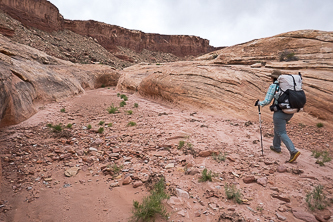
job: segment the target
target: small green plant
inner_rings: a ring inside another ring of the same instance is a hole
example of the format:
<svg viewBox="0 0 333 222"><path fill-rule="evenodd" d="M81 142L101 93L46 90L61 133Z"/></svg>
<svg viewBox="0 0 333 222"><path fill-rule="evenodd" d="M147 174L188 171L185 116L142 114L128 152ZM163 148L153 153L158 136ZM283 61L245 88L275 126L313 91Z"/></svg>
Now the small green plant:
<svg viewBox="0 0 333 222"><path fill-rule="evenodd" d="M260 212L260 214L263 210L263 206L262 205L258 205L256 208L256 210Z"/></svg>
<svg viewBox="0 0 333 222"><path fill-rule="evenodd" d="M111 106L107 108L108 113L110 114L114 114L118 112L118 108L116 107L112 104Z"/></svg>
<svg viewBox="0 0 333 222"><path fill-rule="evenodd" d="M219 153L217 156L216 153L213 152L212 154L212 158L219 163L226 160L226 154Z"/></svg>
<svg viewBox="0 0 333 222"><path fill-rule="evenodd" d="M125 101L129 100L127 99L129 98L125 95L123 94L119 96L121 97L120 98L124 100Z"/></svg>
<svg viewBox="0 0 333 222"><path fill-rule="evenodd" d="M119 103L121 104L118 106L123 107L127 104L125 103L127 102L123 101Z"/></svg>
<svg viewBox="0 0 333 222"><path fill-rule="evenodd" d="M107 125L108 127L112 127L112 123L108 123Z"/></svg>
<svg viewBox="0 0 333 222"><path fill-rule="evenodd" d="M56 131L60 131L58 132L62 131L62 124L60 124L56 125L52 126L52 128Z"/></svg>
<svg viewBox="0 0 333 222"><path fill-rule="evenodd" d="M115 174L119 174L122 169L123 169L123 165L118 166L117 164L113 164L111 168L112 168L112 170Z"/></svg>
<svg viewBox="0 0 333 222"><path fill-rule="evenodd" d="M225 193L227 197L227 199L233 199L234 202L237 203L241 204L243 202L241 198L242 196L240 190L239 190L234 186L236 185L231 185L225 184L224 189L225 187Z"/></svg>
<svg viewBox="0 0 333 222"><path fill-rule="evenodd" d="M101 121L97 124L102 125L106 122L105 121Z"/></svg>
<svg viewBox="0 0 333 222"><path fill-rule="evenodd" d="M93 128L92 127L90 123L87 127L89 129Z"/></svg>
<svg viewBox="0 0 333 222"><path fill-rule="evenodd" d="M326 161L327 162L330 162L331 161L331 157L330 157L328 152L326 151L318 151L314 150L313 152L312 150L312 156L313 156L318 160L315 162L321 166L325 166ZM321 160L319 159L321 156Z"/></svg>
<svg viewBox="0 0 333 222"><path fill-rule="evenodd" d="M133 111L131 110L129 110L127 111L128 115L132 115L133 113Z"/></svg>
<svg viewBox="0 0 333 222"><path fill-rule="evenodd" d="M324 127L323 123L318 123L315 125L319 128L320 128Z"/></svg>
<svg viewBox="0 0 333 222"><path fill-rule="evenodd" d="M100 127L97 132L101 134L104 132L104 128L102 127Z"/></svg>
<svg viewBox="0 0 333 222"><path fill-rule="evenodd" d="M139 104L138 106L138 103L134 103L134 108L138 108Z"/></svg>
<svg viewBox="0 0 333 222"><path fill-rule="evenodd" d="M313 191L308 193L306 196L306 201L308 205L308 206L311 210L315 210L316 209L321 210L325 209L328 203L328 202L326 199L326 197L323 191L323 186L321 185L319 185L315 187Z"/></svg>
<svg viewBox="0 0 333 222"><path fill-rule="evenodd" d="M103 84L102 83L101 88L105 88L105 85Z"/></svg>
<svg viewBox="0 0 333 222"><path fill-rule="evenodd" d="M285 61L297 61L298 59L295 55L295 53L293 52L291 52L287 50L286 50L281 53L280 54L280 62Z"/></svg>
<svg viewBox="0 0 333 222"><path fill-rule="evenodd" d="M70 124L67 124L66 128L72 128L73 124L69 123Z"/></svg>
<svg viewBox="0 0 333 222"><path fill-rule="evenodd" d="M159 214L161 216L166 219L168 218L168 215L166 210L162 203L163 198L164 199L169 199L169 197L165 192L165 183L164 178L161 178L155 185L153 189L151 190L151 194L143 199L141 205L138 201L134 201L133 204L134 207L132 212L133 212L132 220L135 221L149 221L153 219L154 219L155 215Z"/></svg>
<svg viewBox="0 0 333 222"><path fill-rule="evenodd" d="M62 108L60 111L62 112L66 112L65 109L66 108Z"/></svg>
<svg viewBox="0 0 333 222"><path fill-rule="evenodd" d="M135 126L136 124L136 123L131 121L126 125L129 126Z"/></svg>
<svg viewBox="0 0 333 222"><path fill-rule="evenodd" d="M208 174L207 172L208 170L205 168L202 172L202 174L200 178L199 177L199 182L213 181L212 180L212 171L208 171L210 172Z"/></svg>
<svg viewBox="0 0 333 222"><path fill-rule="evenodd" d="M183 141L179 141L178 147L176 148L181 149L183 146L184 148L185 142Z"/></svg>
<svg viewBox="0 0 333 222"><path fill-rule="evenodd" d="M117 93L117 97L120 97L120 93Z"/></svg>
<svg viewBox="0 0 333 222"><path fill-rule="evenodd" d="M52 124L47 124L46 126L50 128L52 128Z"/></svg>

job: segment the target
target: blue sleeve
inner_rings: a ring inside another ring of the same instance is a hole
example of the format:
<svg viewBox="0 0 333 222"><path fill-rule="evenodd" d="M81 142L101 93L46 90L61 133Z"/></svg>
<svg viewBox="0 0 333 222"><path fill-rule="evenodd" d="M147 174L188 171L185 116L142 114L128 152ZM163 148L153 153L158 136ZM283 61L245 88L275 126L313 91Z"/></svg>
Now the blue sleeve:
<svg viewBox="0 0 333 222"><path fill-rule="evenodd" d="M274 96L276 88L277 85L275 84L271 84L269 87L264 100L259 102L258 104L261 106L264 106L270 104Z"/></svg>

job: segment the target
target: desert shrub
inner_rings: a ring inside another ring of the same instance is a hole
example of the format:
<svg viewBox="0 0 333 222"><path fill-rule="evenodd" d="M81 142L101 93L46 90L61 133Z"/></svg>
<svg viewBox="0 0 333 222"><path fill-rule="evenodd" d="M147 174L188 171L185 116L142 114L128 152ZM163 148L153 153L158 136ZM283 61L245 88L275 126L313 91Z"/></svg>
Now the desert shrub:
<svg viewBox="0 0 333 222"><path fill-rule="evenodd" d="M183 141L179 141L178 147L176 148L181 149L185 144L185 142Z"/></svg>
<svg viewBox="0 0 333 222"><path fill-rule="evenodd" d="M132 110L128 110L127 112L129 115L133 114L133 111Z"/></svg>
<svg viewBox="0 0 333 222"><path fill-rule="evenodd" d="M225 187L225 193L227 197L227 199L234 199L232 200L236 203L240 203L239 204L243 202L241 198L242 196L240 190L239 190L234 186L236 185L231 185L225 184L224 189Z"/></svg>
<svg viewBox="0 0 333 222"><path fill-rule="evenodd" d="M62 129L62 124L57 124L59 125L54 125L51 127L55 130L53 131L58 131L58 132L62 131L63 127Z"/></svg>
<svg viewBox="0 0 333 222"><path fill-rule="evenodd" d="M318 209L319 210L325 209L328 203L328 202L326 199L326 197L323 191L323 186L321 185L319 185L315 187L313 191L308 193L306 196L306 201L308 205L308 207L312 210Z"/></svg>
<svg viewBox="0 0 333 222"><path fill-rule="evenodd" d="M117 93L117 97L120 97L120 93Z"/></svg>
<svg viewBox="0 0 333 222"><path fill-rule="evenodd" d="M114 114L118 112L118 108L116 107L112 104L111 106L107 108L108 113L110 114Z"/></svg>
<svg viewBox="0 0 333 222"><path fill-rule="evenodd" d="M287 50L286 50L281 53L280 54L280 62L285 61L297 61L298 59L295 55L295 53L293 52L291 52Z"/></svg>
<svg viewBox="0 0 333 222"><path fill-rule="evenodd" d="M217 156L216 153L213 152L212 157L213 159L219 163L226 160L226 154L219 153Z"/></svg>
<svg viewBox="0 0 333 222"><path fill-rule="evenodd" d="M136 124L136 123L131 121L126 125L129 126L135 126Z"/></svg>
<svg viewBox="0 0 333 222"><path fill-rule="evenodd" d="M312 156L313 156L318 160L315 162L321 166L324 166L326 162L330 162L331 161L331 157L330 157L328 152L326 151L318 151L314 150L313 152L312 150Z"/></svg>
<svg viewBox="0 0 333 222"><path fill-rule="evenodd" d="M66 128L72 128L72 125L74 125L70 123L68 124L67 124Z"/></svg>
<svg viewBox="0 0 333 222"><path fill-rule="evenodd" d="M134 108L138 108L138 103L134 103Z"/></svg>
<svg viewBox="0 0 333 222"><path fill-rule="evenodd" d="M127 102L123 101L119 103L121 104L118 106L123 107L127 104L125 103Z"/></svg>
<svg viewBox="0 0 333 222"><path fill-rule="evenodd" d="M66 108L62 108L60 111L62 112L66 112L65 109Z"/></svg>
<svg viewBox="0 0 333 222"><path fill-rule="evenodd" d="M92 128L91 124L88 124L87 128L90 129Z"/></svg>
<svg viewBox="0 0 333 222"><path fill-rule="evenodd" d="M200 178L199 177L199 182L213 181L212 180L212 171L208 171L210 172L208 174L207 172L208 170L205 168L202 172L202 174Z"/></svg>
<svg viewBox="0 0 333 222"><path fill-rule="evenodd" d="M315 125L319 128L320 128L324 126L323 123L318 123Z"/></svg>
<svg viewBox="0 0 333 222"><path fill-rule="evenodd" d="M134 207L132 212L133 212L132 220L135 221L149 221L151 220L158 214L167 220L168 216L168 215L166 210L162 203L163 198L164 199L168 199L170 197L166 194L165 189L165 183L164 178L161 178L154 186L154 187L151 191L150 195L144 198L141 204L137 201L134 201L133 204Z"/></svg>
<svg viewBox="0 0 333 222"><path fill-rule="evenodd" d="M121 97L120 98L124 100L125 101L129 100L127 99L129 98L125 95L123 94L119 96Z"/></svg>
<svg viewBox="0 0 333 222"><path fill-rule="evenodd" d="M97 132L101 134L104 132L104 128L102 127L100 127Z"/></svg>
<svg viewBox="0 0 333 222"><path fill-rule="evenodd" d="M112 127L112 123L108 123L107 125L108 127Z"/></svg>
<svg viewBox="0 0 333 222"><path fill-rule="evenodd" d="M106 122L105 121L101 121L97 124L102 125Z"/></svg>

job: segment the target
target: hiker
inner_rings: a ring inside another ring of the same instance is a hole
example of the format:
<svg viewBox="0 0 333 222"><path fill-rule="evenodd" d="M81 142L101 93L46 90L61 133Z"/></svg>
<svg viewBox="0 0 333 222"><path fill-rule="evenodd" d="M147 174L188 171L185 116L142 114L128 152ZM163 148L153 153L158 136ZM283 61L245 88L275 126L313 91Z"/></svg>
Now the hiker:
<svg viewBox="0 0 333 222"><path fill-rule="evenodd" d="M273 146L269 146L271 150L277 153L281 153L281 140L285 145L290 153L290 158L288 162L291 163L295 161L300 154L300 152L296 149L295 149L294 145L291 140L288 136L286 130L286 124L293 116L293 114L288 114L282 111L277 104L278 98L276 97L280 96L275 92L279 84L277 80L281 73L279 70L274 70L270 76L273 82L269 87L264 100L262 101L257 100L254 106L264 106L270 104L274 97L275 98L274 103L270 108L274 112L273 116L274 128L274 133Z"/></svg>

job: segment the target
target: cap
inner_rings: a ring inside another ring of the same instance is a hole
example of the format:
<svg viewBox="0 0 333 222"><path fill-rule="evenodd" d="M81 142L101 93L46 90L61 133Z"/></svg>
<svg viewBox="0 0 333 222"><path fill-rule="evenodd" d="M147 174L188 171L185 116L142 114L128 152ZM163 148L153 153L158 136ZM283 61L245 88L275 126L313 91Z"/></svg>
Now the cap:
<svg viewBox="0 0 333 222"><path fill-rule="evenodd" d="M273 70L273 71L270 76L270 77L275 78L277 78L282 74L280 70Z"/></svg>

